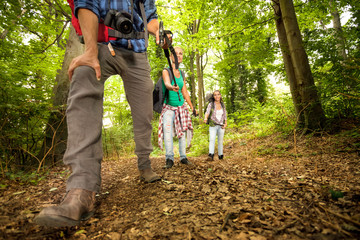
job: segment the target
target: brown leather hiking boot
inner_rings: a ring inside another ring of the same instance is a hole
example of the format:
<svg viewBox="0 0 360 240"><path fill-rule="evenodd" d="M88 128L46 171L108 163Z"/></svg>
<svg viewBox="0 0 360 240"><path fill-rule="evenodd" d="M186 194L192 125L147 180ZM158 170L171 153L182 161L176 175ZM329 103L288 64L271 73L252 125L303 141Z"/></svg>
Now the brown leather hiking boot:
<svg viewBox="0 0 360 240"><path fill-rule="evenodd" d="M139 170L140 172L140 179L148 183L151 183L157 181L161 179L159 175L157 175L151 168L147 168L149 169Z"/></svg>
<svg viewBox="0 0 360 240"><path fill-rule="evenodd" d="M35 223L42 226L53 227L59 227L74 226L79 225L81 220L86 220L90 218L93 214L95 201L95 193L87 190L81 189L71 189L66 195L63 201L58 206L54 206L48 207L43 209L38 216L34 219Z"/></svg>

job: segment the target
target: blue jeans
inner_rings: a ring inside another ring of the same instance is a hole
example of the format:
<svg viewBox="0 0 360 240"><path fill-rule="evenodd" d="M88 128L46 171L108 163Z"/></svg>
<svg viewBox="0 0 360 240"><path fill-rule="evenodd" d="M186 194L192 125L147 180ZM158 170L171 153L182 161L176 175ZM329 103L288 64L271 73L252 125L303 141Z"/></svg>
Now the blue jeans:
<svg viewBox="0 0 360 240"><path fill-rule="evenodd" d="M216 125L213 127L209 127L209 154L214 154L215 148L216 134L218 137L218 156L223 155L223 140L225 131L224 127L223 129L220 125Z"/></svg>
<svg viewBox="0 0 360 240"><path fill-rule="evenodd" d="M163 118L163 126L164 138L164 142L166 153L166 159L170 159L170 160L174 161L173 141L174 133L174 129L175 111L169 110L168 110L164 113ZM184 131L184 135L179 139L179 149L180 159L182 159L186 158L186 135Z"/></svg>

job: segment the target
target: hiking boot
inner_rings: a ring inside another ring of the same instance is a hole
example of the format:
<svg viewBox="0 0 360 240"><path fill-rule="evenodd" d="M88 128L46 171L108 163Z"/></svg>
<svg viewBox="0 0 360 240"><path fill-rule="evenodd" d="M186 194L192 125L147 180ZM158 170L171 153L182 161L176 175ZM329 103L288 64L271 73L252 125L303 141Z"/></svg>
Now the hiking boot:
<svg viewBox="0 0 360 240"><path fill-rule="evenodd" d="M75 226L80 225L80 221L83 221L88 219L93 215L95 202L95 193L84 189L71 189L66 195L63 201L57 206L53 206L44 208L34 220L36 224L43 226L52 227L58 227Z"/></svg>
<svg viewBox="0 0 360 240"><path fill-rule="evenodd" d="M140 173L140 178L143 182L144 181L148 183L151 183L157 181L161 179L160 176L155 173L151 168L146 168L148 169L140 170L139 169Z"/></svg>
<svg viewBox="0 0 360 240"><path fill-rule="evenodd" d="M170 159L166 159L166 165L162 168L168 169L172 167L173 167L174 163L174 161Z"/></svg>
<svg viewBox="0 0 360 240"><path fill-rule="evenodd" d="M214 159L214 154L210 154L209 152L208 156L208 160L211 161L215 160Z"/></svg>
<svg viewBox="0 0 360 240"><path fill-rule="evenodd" d="M223 155L219 155L218 158L220 160L224 159L223 158Z"/></svg>
<svg viewBox="0 0 360 240"><path fill-rule="evenodd" d="M187 165L191 165L192 163L186 158L184 158L180 160L181 163Z"/></svg>

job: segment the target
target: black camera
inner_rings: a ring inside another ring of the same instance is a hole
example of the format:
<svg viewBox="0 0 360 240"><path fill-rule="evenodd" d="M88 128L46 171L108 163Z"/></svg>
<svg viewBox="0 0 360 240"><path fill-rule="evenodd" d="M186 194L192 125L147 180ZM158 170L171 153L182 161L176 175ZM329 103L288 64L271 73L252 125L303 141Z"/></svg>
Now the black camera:
<svg viewBox="0 0 360 240"><path fill-rule="evenodd" d="M119 31L124 34L128 34L132 32L133 30L133 24L131 20L131 15L128 13L124 11L122 11L120 12L112 9L110 10L109 10L104 20L104 24L109 27Z"/></svg>

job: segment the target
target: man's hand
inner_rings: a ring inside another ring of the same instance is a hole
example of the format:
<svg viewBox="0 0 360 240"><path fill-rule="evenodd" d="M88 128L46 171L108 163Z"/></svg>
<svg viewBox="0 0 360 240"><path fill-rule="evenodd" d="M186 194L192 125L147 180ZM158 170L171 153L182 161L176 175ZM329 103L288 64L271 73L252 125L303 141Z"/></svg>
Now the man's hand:
<svg viewBox="0 0 360 240"><path fill-rule="evenodd" d="M88 52L85 52L85 53L73 59L70 64L68 71L69 78L70 82L72 80L72 76L75 69L80 66L87 66L92 67L95 71L97 79L99 82L101 75L100 66L97 54L96 55Z"/></svg>
<svg viewBox="0 0 360 240"><path fill-rule="evenodd" d="M98 57L97 37L98 35L98 19L96 15L91 11L87 9L82 9L82 8L78 10L79 22L81 27L84 38L85 44L85 53L73 59L70 64L68 72L70 81L72 80L72 76L75 69L80 66L87 66L92 67L95 71L97 80L100 80L101 72Z"/></svg>
<svg viewBox="0 0 360 240"><path fill-rule="evenodd" d="M165 41L165 36L164 38L164 42L163 46L160 46L164 49L168 49L169 47L169 45L168 46L166 39ZM172 42L172 35L171 34L167 34L168 40L169 38L169 42L170 46Z"/></svg>
<svg viewBox="0 0 360 240"><path fill-rule="evenodd" d="M159 27L159 23L157 19L152 19L148 24L148 30L150 34L154 35L156 40L156 44L158 45L160 44ZM160 47L164 48L162 49L167 49L169 47L165 40L166 39L162 39L164 40L164 45ZM171 34L167 34L168 37L170 41L171 44L172 42L172 38Z"/></svg>

